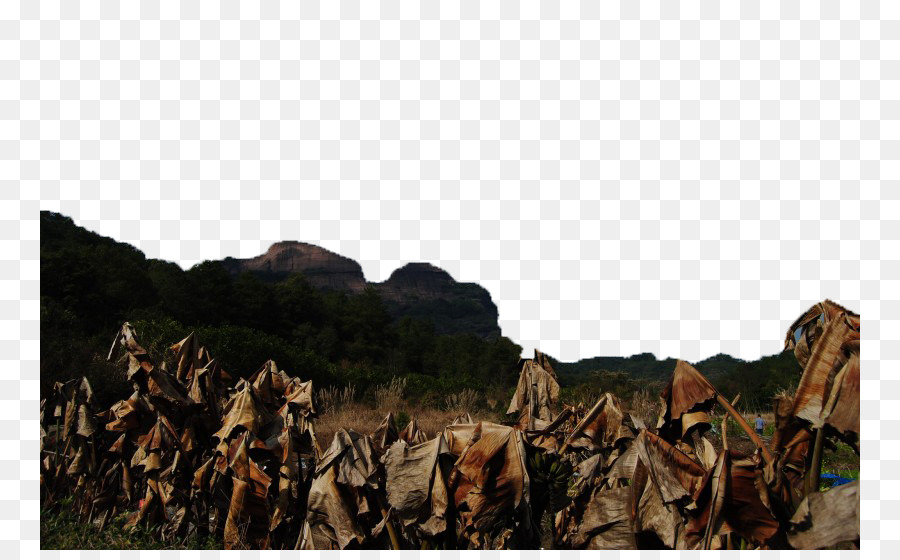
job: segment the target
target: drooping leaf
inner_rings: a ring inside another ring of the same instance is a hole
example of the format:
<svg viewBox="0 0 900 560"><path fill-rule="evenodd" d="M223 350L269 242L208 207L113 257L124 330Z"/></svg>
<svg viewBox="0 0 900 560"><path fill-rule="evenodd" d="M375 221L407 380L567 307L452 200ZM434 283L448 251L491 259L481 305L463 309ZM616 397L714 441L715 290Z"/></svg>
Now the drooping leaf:
<svg viewBox="0 0 900 560"><path fill-rule="evenodd" d="M595 451L614 446L624 439L634 438L633 432L623 423L624 417L619 399L610 393L605 393L595 406L600 406L600 411L592 418L590 422L583 426L576 427L577 437L570 440L569 447L576 449L584 449Z"/></svg>
<svg viewBox="0 0 900 560"><path fill-rule="evenodd" d="M426 442L428 439L426 434L420 429L416 418L413 416L408 423L400 433L398 438L412 445L417 445Z"/></svg>
<svg viewBox="0 0 900 560"><path fill-rule="evenodd" d="M580 528L572 542L573 548L585 548L593 550L620 550L636 548L635 536L631 516L632 505L631 501L632 489L627 487L611 489L599 488L595 490L585 511Z"/></svg>
<svg viewBox="0 0 900 560"><path fill-rule="evenodd" d="M223 416L222 427L213 436L223 441L230 437L235 428L242 427L254 434L258 433L261 428L272 419L263 405L257 398L250 385L246 382L240 391L231 398L225 406L222 412Z"/></svg>
<svg viewBox="0 0 900 560"><path fill-rule="evenodd" d="M715 402L717 391L704 376L692 366L686 362L678 360L674 371L661 395L664 405L664 409L661 415L658 427L661 433L670 433L673 438L683 438L694 427L700 425L708 425L708 413Z"/></svg>
<svg viewBox="0 0 900 560"><path fill-rule="evenodd" d="M520 516L524 519L520 525L524 531L530 532L529 490L529 478L525 462L524 441L521 432L512 428L500 426L490 426L485 422L480 439L465 450L456 463L461 476L454 493L454 499L457 510L461 511L464 529L489 533L510 516Z"/></svg>
<svg viewBox="0 0 900 560"><path fill-rule="evenodd" d="M383 455L391 446L395 442L399 439L399 432L392 412L389 412L376 429L371 436L373 443L373 447L378 455Z"/></svg>
<svg viewBox="0 0 900 560"><path fill-rule="evenodd" d="M826 424L843 433L860 433L860 373L859 340L852 340L845 343L843 351L848 357L841 367L833 382L829 398L823 409L821 423Z"/></svg>
<svg viewBox="0 0 900 560"><path fill-rule="evenodd" d="M543 428L553 420L552 405L559 400L559 386L554 373L549 372L541 366L541 361L549 363L544 355L535 350L535 360L521 360L521 367L519 379L516 391L507 410L507 414L517 414L518 426L523 429L533 430Z"/></svg>
<svg viewBox="0 0 900 560"><path fill-rule="evenodd" d="M658 436L644 430L635 439L633 444L640 460L647 470L650 478L659 490L662 501L667 504L692 496L700 486L706 473L704 469L686 455Z"/></svg>
<svg viewBox="0 0 900 560"><path fill-rule="evenodd" d="M432 538L446 529L447 521L446 516L448 503L446 485L441 465L441 457L450 458L449 448L442 434L430 441L411 446L404 440L396 441L387 452L384 457L387 499L391 507L403 524L408 527L418 523L423 534Z"/></svg>
<svg viewBox="0 0 900 560"><path fill-rule="evenodd" d="M817 549L829 547L842 542L858 540L860 533L860 499L859 490L860 482L858 480L831 489L826 492L814 492L805 498L791 519L787 538L792 547L799 549Z"/></svg>

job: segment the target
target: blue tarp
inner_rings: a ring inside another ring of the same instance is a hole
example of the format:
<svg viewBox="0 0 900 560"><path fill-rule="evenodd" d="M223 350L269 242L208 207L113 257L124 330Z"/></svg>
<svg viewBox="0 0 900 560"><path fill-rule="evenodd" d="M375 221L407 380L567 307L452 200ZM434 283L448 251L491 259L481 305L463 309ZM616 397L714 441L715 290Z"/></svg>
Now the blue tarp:
<svg viewBox="0 0 900 560"><path fill-rule="evenodd" d="M820 475L820 479L828 479L833 481L831 487L835 487L852 482L855 479L850 479L842 477L838 475L830 473L823 473Z"/></svg>

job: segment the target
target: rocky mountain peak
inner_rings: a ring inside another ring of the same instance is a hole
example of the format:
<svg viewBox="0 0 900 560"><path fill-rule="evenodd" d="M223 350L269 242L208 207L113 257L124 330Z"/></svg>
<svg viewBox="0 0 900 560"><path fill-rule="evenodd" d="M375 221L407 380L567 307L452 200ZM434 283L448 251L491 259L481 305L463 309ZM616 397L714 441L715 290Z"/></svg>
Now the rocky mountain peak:
<svg viewBox="0 0 900 560"><path fill-rule="evenodd" d="M226 258L222 263L226 269L235 274L245 271L250 271L271 279L277 280L295 272L302 273L313 287L358 292L364 290L366 283L361 266L355 261L318 246L296 241L281 241L271 245L267 252L259 256L247 259Z"/></svg>
<svg viewBox="0 0 900 560"><path fill-rule="evenodd" d="M499 335L498 313L489 293L478 284L457 282L448 272L430 264L419 262L407 264L393 272L386 282L367 283L361 267L357 262L318 246L296 241L284 241L273 244L264 254L248 259L226 258L221 264L231 273L252 272L264 280L277 282L296 272L302 274L315 288L360 293L369 285L380 294L389 312L396 317L409 317L432 321L439 333L473 333L487 337Z"/></svg>

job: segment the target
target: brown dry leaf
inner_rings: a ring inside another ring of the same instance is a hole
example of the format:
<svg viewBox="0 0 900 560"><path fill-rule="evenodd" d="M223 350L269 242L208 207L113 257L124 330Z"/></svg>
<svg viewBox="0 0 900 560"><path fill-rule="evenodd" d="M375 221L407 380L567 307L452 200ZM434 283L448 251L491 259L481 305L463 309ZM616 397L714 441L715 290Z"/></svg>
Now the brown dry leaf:
<svg viewBox="0 0 900 560"><path fill-rule="evenodd" d="M707 548L711 548L713 536L733 532L757 546L767 545L779 533L779 523L772 510L769 490L763 478L763 470L757 457L743 457L733 451L722 451L719 455L715 468L709 472L701 488L693 495L698 507L689 527L689 532L703 538Z"/></svg>
<svg viewBox="0 0 900 560"><path fill-rule="evenodd" d="M541 367L551 375L554 379L558 379L556 372L553 368L548 356L535 348L533 361Z"/></svg>
<svg viewBox="0 0 900 560"><path fill-rule="evenodd" d="M261 428L271 420L270 415L258 400L252 388L248 383L244 383L243 388L230 399L223 409L222 428L213 435L221 441L225 441L230 437L235 428L242 427L252 433L257 434Z"/></svg>
<svg viewBox="0 0 900 560"><path fill-rule="evenodd" d="M583 426L579 424L574 433L578 435L570 440L569 444L570 448L595 451L613 446L624 439L634 438L633 432L623 423L624 417L619 399L611 393L605 393L595 406L601 406L600 410L592 420Z"/></svg>
<svg viewBox="0 0 900 560"><path fill-rule="evenodd" d="M615 481L625 479L633 479L639 460L637 447L632 443L620 454L612 462L605 467L609 470L603 476L604 480Z"/></svg>
<svg viewBox="0 0 900 560"><path fill-rule="evenodd" d="M805 368L811 352L818 338L822 334L825 324L837 318L841 313L845 314L852 325L859 330L859 316L845 308L829 300L825 300L812 306L790 326L786 334L785 343L785 349L793 348L801 368Z"/></svg>
<svg viewBox="0 0 900 560"><path fill-rule="evenodd" d="M859 434L860 424L860 363L859 350L860 340L849 340L844 346L843 353L849 355L846 361L835 378L829 398L822 412L823 422L843 433L854 433Z"/></svg>
<svg viewBox="0 0 900 560"><path fill-rule="evenodd" d="M205 405L213 414L216 410L217 399L212 389L212 384L210 378L210 372L202 367L191 371L190 385L188 387L187 395L192 402L201 405Z"/></svg>
<svg viewBox="0 0 900 560"><path fill-rule="evenodd" d="M175 406L180 407L190 405L191 403L187 396L188 390L182 383L169 373L158 368L151 367L146 373L147 392L149 396L163 399Z"/></svg>
<svg viewBox="0 0 900 560"><path fill-rule="evenodd" d="M446 486L440 460L442 456L450 457L449 448L442 434L435 439L410 447L405 440L396 441L386 453L383 460L385 466L387 499L394 512L406 527L417 523L425 536L433 537L446 530L446 510L448 503Z"/></svg>
<svg viewBox="0 0 900 560"><path fill-rule="evenodd" d="M299 537L295 546L295 550L315 550L314 543L311 534L311 529L308 521L304 519Z"/></svg>
<svg viewBox="0 0 900 560"><path fill-rule="evenodd" d="M774 400L775 422L776 429L770 446L777 458L774 469L765 469L766 481L783 503L797 507L805 494L804 479L806 474L807 458L813 438L809 423L797 419L792 415L793 407L793 399L786 395L779 395Z"/></svg>
<svg viewBox="0 0 900 560"><path fill-rule="evenodd" d="M279 400L284 395L285 390L291 383L291 378L282 371L280 371L274 361L269 360L252 375L247 380L252 386L260 400L268 405L273 406L281 404Z"/></svg>
<svg viewBox="0 0 900 560"><path fill-rule="evenodd" d="M322 549L343 549L354 543L358 546L366 542L366 535L359 523L355 511L355 502L348 501L337 483L336 474L339 466L335 465L318 473L312 482L309 493L307 509L307 523L309 527L309 536L302 548Z"/></svg>
<svg viewBox="0 0 900 560"><path fill-rule="evenodd" d="M304 388L295 392L298 397L298 403L294 403L289 400L275 413L271 421L260 429L257 440L253 442L252 447L256 449L266 449L278 457L283 457L286 448L284 443L288 437L298 437L296 449L291 449L303 457L312 458L318 457L318 446L312 420L314 410L304 406L304 398L300 395L311 390L311 384L304 384Z"/></svg>
<svg viewBox="0 0 900 560"><path fill-rule="evenodd" d="M97 405L90 384L86 377L75 380L71 380L63 384L57 383L54 388L56 394L52 399L57 403L54 411L60 411L54 416L63 416L63 422L62 439L67 439L76 434L86 437L90 437L98 430L93 412Z"/></svg>
<svg viewBox="0 0 900 560"><path fill-rule="evenodd" d="M496 429L484 422L480 439L465 451L456 464L461 476L454 495L457 511L466 512L462 517L465 529L470 527L480 532L490 532L507 516L520 514L528 521L523 521L522 530L527 532L530 528L529 501L529 479L526 468L524 442L521 432L512 428L500 426ZM448 430L456 426L448 426Z"/></svg>
<svg viewBox="0 0 900 560"><path fill-rule="evenodd" d="M556 453L566 438L566 428L571 428L570 421L574 414L572 407L565 407L562 411L552 422L541 429L537 430L525 430L525 436L529 444Z"/></svg>
<svg viewBox="0 0 900 560"><path fill-rule="evenodd" d="M636 469L632 487L626 489L630 491L633 501L634 529L635 533L647 533L655 535L664 546L675 549L684 538L684 530L681 512L675 503L664 503L659 488L650 477L647 468L640 462Z"/></svg>
<svg viewBox="0 0 900 560"><path fill-rule="evenodd" d="M459 457L465 448L472 436L477 426L481 424L481 434L486 434L496 432L505 434L511 430L510 427L488 422L481 422L474 424L458 424L446 426L443 433L452 454Z"/></svg>
<svg viewBox="0 0 900 560"><path fill-rule="evenodd" d="M797 549L819 549L829 547L846 541L858 541L860 533L860 510L859 479L850 483L830 489L825 492L814 492L805 498L790 521L790 527L787 534L787 539L791 546Z"/></svg>
<svg viewBox="0 0 900 560"><path fill-rule="evenodd" d="M757 457L739 458L732 453L729 458L729 466L724 516L729 526L738 534L757 545L763 545L770 541L779 532L779 524L773 512L768 488L763 479L763 473Z"/></svg>
<svg viewBox="0 0 900 560"><path fill-rule="evenodd" d="M170 422L161 414L157 413L157 420L148 433L138 437L137 442L137 449L132 458L131 467L144 466L144 474L163 469L162 455L172 452L181 451L181 442Z"/></svg>
<svg viewBox="0 0 900 560"><path fill-rule="evenodd" d="M713 538L720 535L723 529L724 520L722 513L727 493L726 485L728 480L727 470L730 468L728 451L724 450L717 455L713 468L709 469L703 486L694 497L699 509L698 513L691 521L687 530L698 537L702 537L702 545L705 550L711 549Z"/></svg>
<svg viewBox="0 0 900 560"><path fill-rule="evenodd" d="M281 439L282 451L281 464L279 470L279 476L278 493L270 525L270 531L274 531L281 523L290 505L291 492L292 484L297 481L298 471L298 461L296 453L293 449L293 439L290 435L286 429Z"/></svg>
<svg viewBox="0 0 900 560"><path fill-rule="evenodd" d="M705 437L701 437L697 446L695 452L702 466L708 471L714 468L717 460L718 456L712 443Z"/></svg>
<svg viewBox="0 0 900 560"><path fill-rule="evenodd" d="M294 377L285 387L284 394L288 406L304 417L315 417L317 414L314 398L314 389L312 381L303 382L298 378Z"/></svg>
<svg viewBox="0 0 900 560"><path fill-rule="evenodd" d="M318 462L308 498L307 520L310 526L310 537L314 542L316 549L329 548L343 549L352 543L360 545L366 541L366 534L358 522L358 516L370 512L366 490L375 491L378 487L377 460L373 451L371 438L345 429L340 429L335 435L331 445Z"/></svg>
<svg viewBox="0 0 900 560"><path fill-rule="evenodd" d="M333 465L337 464L336 482L340 484L357 488L368 487L374 489L378 487L377 474L377 460L373 450L371 438L360 434L352 430L342 429L335 433L331 446L325 452L317 465L315 473L318 476Z"/></svg>
<svg viewBox="0 0 900 560"><path fill-rule="evenodd" d="M202 355L200 342L193 331L189 335L179 342L169 347L176 355L175 359L177 364L175 372L175 377L180 381L184 383L188 382L193 376L195 370L200 368L209 361L208 356Z"/></svg>
<svg viewBox="0 0 900 560"><path fill-rule="evenodd" d="M246 543L258 548L265 548L268 539L269 521L269 511L267 497L271 479L249 456L249 449L247 444L248 434L244 434L239 440L240 444L229 465L232 475L232 494L225 526L224 538L225 548L230 549Z"/></svg>
<svg viewBox="0 0 900 560"><path fill-rule="evenodd" d="M596 489L590 499L584 512L579 529L572 537L572 547L578 549L585 548L593 550L620 550L636 548L631 516L632 505L631 501L632 489L628 487L622 487L613 489Z"/></svg>
<svg viewBox="0 0 900 560"><path fill-rule="evenodd" d="M715 403L717 391L702 374L686 362L679 359L667 386L661 394L664 406L663 413L660 417L658 428L662 431L672 433L672 436L682 438L696 425L708 424L708 412Z"/></svg>
<svg viewBox="0 0 900 560"><path fill-rule="evenodd" d="M427 435L419 428L417 420L414 415L403 430L399 433L399 438L411 445L417 445L428 441Z"/></svg>
<svg viewBox="0 0 900 560"><path fill-rule="evenodd" d="M656 435L644 430L638 436L633 442L640 461L647 468L650 478L659 490L663 503L668 504L693 495L702 484L706 471L683 453Z"/></svg>
<svg viewBox="0 0 900 560"><path fill-rule="evenodd" d="M378 427L371 435L374 449L379 456L384 454L390 447L395 442L399 439L399 432L394 419L393 413L389 412Z"/></svg>
<svg viewBox="0 0 900 560"><path fill-rule="evenodd" d="M195 470L191 487L191 494L211 492L211 482L213 478L215 457L211 457Z"/></svg>
<svg viewBox="0 0 900 560"><path fill-rule="evenodd" d="M74 455L70 462L66 472L67 475L72 476L82 475L90 470L89 460L90 458L86 448L86 443L82 440L74 437L71 451L74 451Z"/></svg>
<svg viewBox="0 0 900 560"><path fill-rule="evenodd" d="M105 418L107 422L106 427L106 431L119 431L124 432L136 428L140 425L140 417L146 410L137 391L127 400L120 401L113 405L106 414Z"/></svg>
<svg viewBox="0 0 900 560"><path fill-rule="evenodd" d="M112 361L117 355L119 347L124 348L129 355L136 360L138 364L152 364L148 354L144 348L135 340L136 332L131 324L127 322L122 325L117 333L107 358L108 361Z"/></svg>
<svg viewBox="0 0 900 560"><path fill-rule="evenodd" d="M802 374L795 397L793 414L816 425L820 423L823 407L828 398L831 384L833 380L833 371L838 361L845 359L842 350L845 343L859 336L859 332L853 330L845 314L841 313L832 320L826 323L821 334L817 339Z"/></svg>
<svg viewBox="0 0 900 560"><path fill-rule="evenodd" d="M506 414L517 414L518 424L520 428L529 430L542 429L553 420L551 405L557 402L559 398L559 385L554 374L543 368L539 362L544 361L549 363L544 355L535 350L535 360L521 360L521 372L516 390Z"/></svg>

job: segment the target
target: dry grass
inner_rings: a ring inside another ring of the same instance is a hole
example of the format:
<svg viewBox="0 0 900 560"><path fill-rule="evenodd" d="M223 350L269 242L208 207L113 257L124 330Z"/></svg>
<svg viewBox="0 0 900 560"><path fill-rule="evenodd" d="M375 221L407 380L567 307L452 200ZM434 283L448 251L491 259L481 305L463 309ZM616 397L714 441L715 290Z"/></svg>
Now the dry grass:
<svg viewBox="0 0 900 560"><path fill-rule="evenodd" d="M627 406L628 412L632 414L643 421L647 427L652 427L656 426L659 413L659 399L648 388L644 388L634 392Z"/></svg>
<svg viewBox="0 0 900 560"><path fill-rule="evenodd" d="M411 418L415 417L421 430L430 438L436 436L460 414L467 411L474 419L495 422L503 421L497 414L487 411L479 412L474 404L480 396L474 391L463 391L443 408L413 406L401 397L405 388L405 378L396 378L390 383L377 387L375 391L376 407L356 401L353 387L322 389L318 395L318 405L322 411L315 424L317 438L324 451L329 446L336 432L342 428L355 431L362 434L370 434L374 432L388 413L394 413L396 419L399 416ZM398 422L398 429L402 430L405 426L405 422Z"/></svg>
<svg viewBox="0 0 900 560"><path fill-rule="evenodd" d="M478 392L472 389L465 389L457 393L453 393L445 396L443 409L451 413L455 416L466 413L473 414L477 412L479 406L477 406L480 396Z"/></svg>
<svg viewBox="0 0 900 560"><path fill-rule="evenodd" d="M371 434L378 426L386 414L381 414L374 408L358 403L351 403L345 406L330 409L319 417L315 423L316 434L319 444L324 450L330 445L335 433L342 428L351 429L363 434Z"/></svg>
<svg viewBox="0 0 900 560"><path fill-rule="evenodd" d="M316 403L320 413L324 413L346 407L355 402L356 398L356 389L352 384L341 388L334 386L322 389L318 392Z"/></svg>
<svg viewBox="0 0 900 560"><path fill-rule="evenodd" d="M403 400L403 396L407 382L406 378L393 377L389 383L376 386L375 391L375 397L376 409L385 411L385 415L388 411L397 412Z"/></svg>

